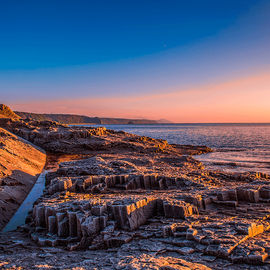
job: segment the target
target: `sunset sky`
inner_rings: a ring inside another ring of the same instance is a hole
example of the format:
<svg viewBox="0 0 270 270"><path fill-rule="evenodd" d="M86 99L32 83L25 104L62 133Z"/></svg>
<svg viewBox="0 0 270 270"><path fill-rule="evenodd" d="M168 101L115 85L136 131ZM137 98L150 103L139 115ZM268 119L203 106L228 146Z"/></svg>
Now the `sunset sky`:
<svg viewBox="0 0 270 270"><path fill-rule="evenodd" d="M15 110L43 113L62 113L81 114L90 116L165 119L176 122L270 122L270 0L232 0L148 1L114 1L50 0L32 1L10 0L0 2L0 103L5 103Z"/></svg>

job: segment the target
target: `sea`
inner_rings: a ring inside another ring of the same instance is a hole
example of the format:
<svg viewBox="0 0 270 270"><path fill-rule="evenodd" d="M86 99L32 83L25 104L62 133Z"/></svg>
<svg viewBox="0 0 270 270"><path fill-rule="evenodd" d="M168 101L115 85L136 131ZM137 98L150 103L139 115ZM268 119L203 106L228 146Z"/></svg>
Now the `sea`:
<svg viewBox="0 0 270 270"><path fill-rule="evenodd" d="M139 135L166 140L170 143L176 144L208 146L214 150L214 152L206 154L194 156L194 158L202 162L207 168L233 172L261 172L270 174L270 123L268 124L162 124L140 125L101 125L109 129L120 130Z"/></svg>

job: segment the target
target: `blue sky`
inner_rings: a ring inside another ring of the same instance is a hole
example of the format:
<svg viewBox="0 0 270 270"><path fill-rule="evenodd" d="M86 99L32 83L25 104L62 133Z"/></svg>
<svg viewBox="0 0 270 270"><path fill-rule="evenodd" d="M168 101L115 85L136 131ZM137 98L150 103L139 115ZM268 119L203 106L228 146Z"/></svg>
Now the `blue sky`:
<svg viewBox="0 0 270 270"><path fill-rule="evenodd" d="M0 100L20 109L30 101L29 109L46 112L46 105L38 106L39 102L66 99L84 99L112 97L133 97L138 95L168 93L236 79L240 77L246 77L269 70L270 64L270 2L265 0L212 1L208 0L174 1L47 1L9 1L0 1ZM71 112L78 113L78 107L69 106ZM127 111L118 116L128 115ZM90 109L88 115L95 114ZM34 102L36 107L30 107Z"/></svg>
<svg viewBox="0 0 270 270"><path fill-rule="evenodd" d="M240 17L256 6L261 1L255 0L241 1L197 1L193 0L189 1L77 1L50 1L18 1L10 0L1 2L0 20L1 30L1 59L0 66L1 70L14 69L32 69L52 67L63 67L73 65L84 65L105 62L111 62L126 59L131 59L164 51L180 46L191 45L209 37L217 35L221 31L235 24Z"/></svg>

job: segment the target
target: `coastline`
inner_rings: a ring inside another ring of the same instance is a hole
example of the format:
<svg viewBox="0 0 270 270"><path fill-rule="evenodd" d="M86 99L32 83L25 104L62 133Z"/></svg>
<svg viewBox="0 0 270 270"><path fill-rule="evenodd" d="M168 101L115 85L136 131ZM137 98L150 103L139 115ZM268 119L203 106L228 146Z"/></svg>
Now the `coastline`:
<svg viewBox="0 0 270 270"><path fill-rule="evenodd" d="M238 172L257 171L269 174L269 168L268 161L270 157L270 150L268 142L270 139L270 125L247 124L249 125L241 124L228 125L220 124L205 124L189 125L175 124L173 125L142 125L132 125L128 126L122 125L106 125L105 127L109 129L121 130L142 136L144 135L151 137L165 139L171 144L192 145L206 145L213 149L215 153L205 156L211 163L219 163L222 165L227 165L229 166L211 167L211 169L222 169L235 171L236 167L231 167L230 164L238 164Z"/></svg>
<svg viewBox="0 0 270 270"><path fill-rule="evenodd" d="M258 250L258 245L254 241L259 237L267 241L270 224L264 217L270 214L266 205L270 199L268 189L269 176L261 173L229 173L208 170L202 163L195 160L192 156L211 152L210 147L170 144L164 140L96 127L68 126L53 122L21 121L1 121L2 127L20 136L48 152L46 168L51 170L46 177L45 193L35 202L33 210L27 218L27 223L14 232L1 233L0 257L8 262L12 259L8 253L1 253L1 248L8 250L17 266L34 269L38 260L29 265L34 251L40 254L45 250L51 254L46 261L51 266L55 260L54 248L63 255L56 263L59 268L63 267L69 256L74 262L70 267L86 264L82 257L87 253L94 266L105 264L97 256L106 257L109 261L117 254L115 261L108 267L115 267L120 264L127 265L127 258L131 255L137 265L144 259L157 265L163 265L170 257L173 265L181 263L187 265L197 265L201 269L215 269L216 264L223 268L240 250L247 250L253 256L245 255L241 257L241 264L249 270L250 264L264 264L268 256L266 251L261 251L254 258L250 243ZM237 232L233 238L235 226L242 226L242 232ZM158 259L153 262L153 245L159 247L154 250ZM170 249L174 251L181 258L171 257ZM20 245L14 246L15 241L21 241L27 250ZM242 212L245 207L252 208L252 212ZM214 261L204 260L205 256L212 256ZM214 230L213 236L205 233L210 230ZM236 264L230 269L238 269ZM24 263L25 257L29 263ZM140 250L143 244L144 251Z"/></svg>

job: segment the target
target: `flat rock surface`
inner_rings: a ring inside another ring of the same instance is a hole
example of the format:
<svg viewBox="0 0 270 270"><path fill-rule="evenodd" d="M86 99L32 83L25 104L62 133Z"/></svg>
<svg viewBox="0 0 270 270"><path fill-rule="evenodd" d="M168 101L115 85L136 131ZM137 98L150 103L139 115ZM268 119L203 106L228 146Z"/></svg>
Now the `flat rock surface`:
<svg viewBox="0 0 270 270"><path fill-rule="evenodd" d="M19 232L0 235L0 269L7 269L72 269L76 270L101 269L127 269L141 269L194 269L198 270L205 269L216 269L221 270L226 269L230 270L243 269L241 270L253 269L257 270L262 269L264 270L269 269L269 265L260 266L244 264L233 264L225 260L213 256L194 253L188 256L179 254L176 248L168 244L164 244L158 239L141 239L133 240L132 243L125 244L120 248L113 248L105 250L80 250L71 252L59 247L41 247L36 245L23 233ZM167 247L168 251L164 252Z"/></svg>

